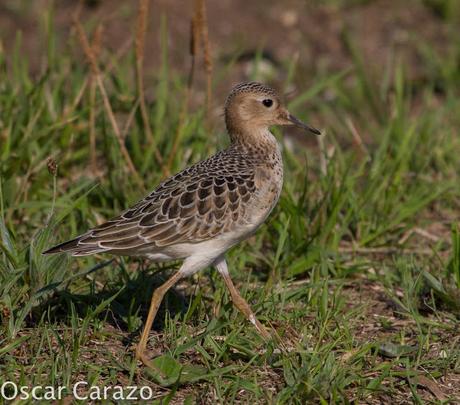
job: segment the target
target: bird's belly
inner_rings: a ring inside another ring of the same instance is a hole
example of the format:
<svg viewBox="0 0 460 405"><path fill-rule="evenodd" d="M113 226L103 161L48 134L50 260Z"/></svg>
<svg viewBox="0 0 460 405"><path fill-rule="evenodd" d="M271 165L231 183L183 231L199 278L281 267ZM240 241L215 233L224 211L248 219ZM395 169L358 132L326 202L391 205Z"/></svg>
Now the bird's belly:
<svg viewBox="0 0 460 405"><path fill-rule="evenodd" d="M221 235L212 239L194 243L186 242L160 248L154 247L149 251L142 252L141 255L148 257L151 261L163 261L183 259L193 256L201 256L212 261L214 259L220 256L234 244L232 240L225 235Z"/></svg>

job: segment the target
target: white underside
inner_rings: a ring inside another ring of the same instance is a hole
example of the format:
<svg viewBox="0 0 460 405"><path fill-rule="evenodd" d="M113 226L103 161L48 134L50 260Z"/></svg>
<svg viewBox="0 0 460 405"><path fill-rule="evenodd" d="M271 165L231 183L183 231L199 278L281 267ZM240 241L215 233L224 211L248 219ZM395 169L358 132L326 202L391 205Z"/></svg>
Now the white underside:
<svg viewBox="0 0 460 405"><path fill-rule="evenodd" d="M184 277L189 276L207 267L214 265L218 260L224 256L225 252L238 243L253 234L259 226L260 223L248 225L235 232L229 233L213 239L197 243L183 243L176 245L161 248L161 252L149 251L145 251L142 255L155 262L181 259L185 259L179 271L182 272Z"/></svg>

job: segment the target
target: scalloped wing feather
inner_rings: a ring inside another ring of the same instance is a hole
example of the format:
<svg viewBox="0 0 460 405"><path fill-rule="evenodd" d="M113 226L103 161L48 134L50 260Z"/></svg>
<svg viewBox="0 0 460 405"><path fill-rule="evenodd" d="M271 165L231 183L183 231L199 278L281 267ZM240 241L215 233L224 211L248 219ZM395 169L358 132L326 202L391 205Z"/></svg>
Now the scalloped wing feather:
<svg viewBox="0 0 460 405"><path fill-rule="evenodd" d="M255 190L254 166L250 164L241 165L242 159L227 153L218 153L209 159L188 168L162 183L146 197L120 215L74 239L53 248L43 253L69 252L78 256L103 252L121 252L135 255L138 250L147 246L160 248L182 243L197 243L211 239L222 233L229 232L244 220L246 206Z"/></svg>

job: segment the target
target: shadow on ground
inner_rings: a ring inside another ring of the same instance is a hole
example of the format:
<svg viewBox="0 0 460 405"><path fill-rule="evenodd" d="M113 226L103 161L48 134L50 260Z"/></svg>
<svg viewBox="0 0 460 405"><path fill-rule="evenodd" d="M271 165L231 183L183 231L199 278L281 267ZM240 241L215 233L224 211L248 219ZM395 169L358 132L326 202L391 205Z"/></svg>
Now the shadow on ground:
<svg viewBox="0 0 460 405"><path fill-rule="evenodd" d="M123 332L127 332L137 336L141 330L148 312L152 295L155 289L162 285L168 278L173 270L169 267L152 273L145 269L138 271L128 280L120 280L116 282L108 283L101 288L94 286L94 292L80 294L72 292L67 288L55 292L39 305L35 307L27 323L31 327L37 326L43 319L50 323L59 322L68 326L72 326L72 319L75 315L82 320L88 317L101 319ZM167 293L162 302L153 326L153 330L162 331L164 327L167 311L172 319L178 314L185 315L187 311L192 297L181 289L174 287Z"/></svg>

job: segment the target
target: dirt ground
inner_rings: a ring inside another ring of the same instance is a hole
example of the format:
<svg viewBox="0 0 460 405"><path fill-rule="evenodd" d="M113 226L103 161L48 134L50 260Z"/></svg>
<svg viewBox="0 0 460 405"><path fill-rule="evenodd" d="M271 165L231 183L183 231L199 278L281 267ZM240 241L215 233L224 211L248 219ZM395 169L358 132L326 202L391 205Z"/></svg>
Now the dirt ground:
<svg viewBox="0 0 460 405"><path fill-rule="evenodd" d="M304 0L268 1L221 0L207 2L209 31L213 60L217 70L235 57L239 57L239 64L228 77L235 82L246 78L248 70L247 61L255 52L263 50L266 63L274 81L281 82L286 75L285 62L296 58L305 72L305 88L314 83L314 73L321 70L336 71L351 65L351 57L346 38L350 38L362 54L365 63L378 74L391 61L397 59L404 61L409 77L423 80L424 68L419 62L419 44L428 43L441 53L445 50L448 28L442 19L421 1L391 1L383 0L342 2ZM194 2L174 2L166 0L158 0L150 2L150 15L146 46L146 75L160 65L160 43L162 20L166 25L168 51L172 69L185 74L189 68L190 20ZM44 23L43 12L48 9L49 0L36 0L26 7L20 2L1 0L0 5L0 49L7 53L13 50L18 29L22 32L22 48L29 57L32 72L39 72L45 60L47 45L40 28ZM85 0L81 18L89 29L103 25L103 49L110 49L117 52L129 43L135 30L137 7L137 2L124 0ZM57 46L64 47L72 38L72 16L76 9L77 2L73 0L54 2L54 23L62 41Z"/></svg>

